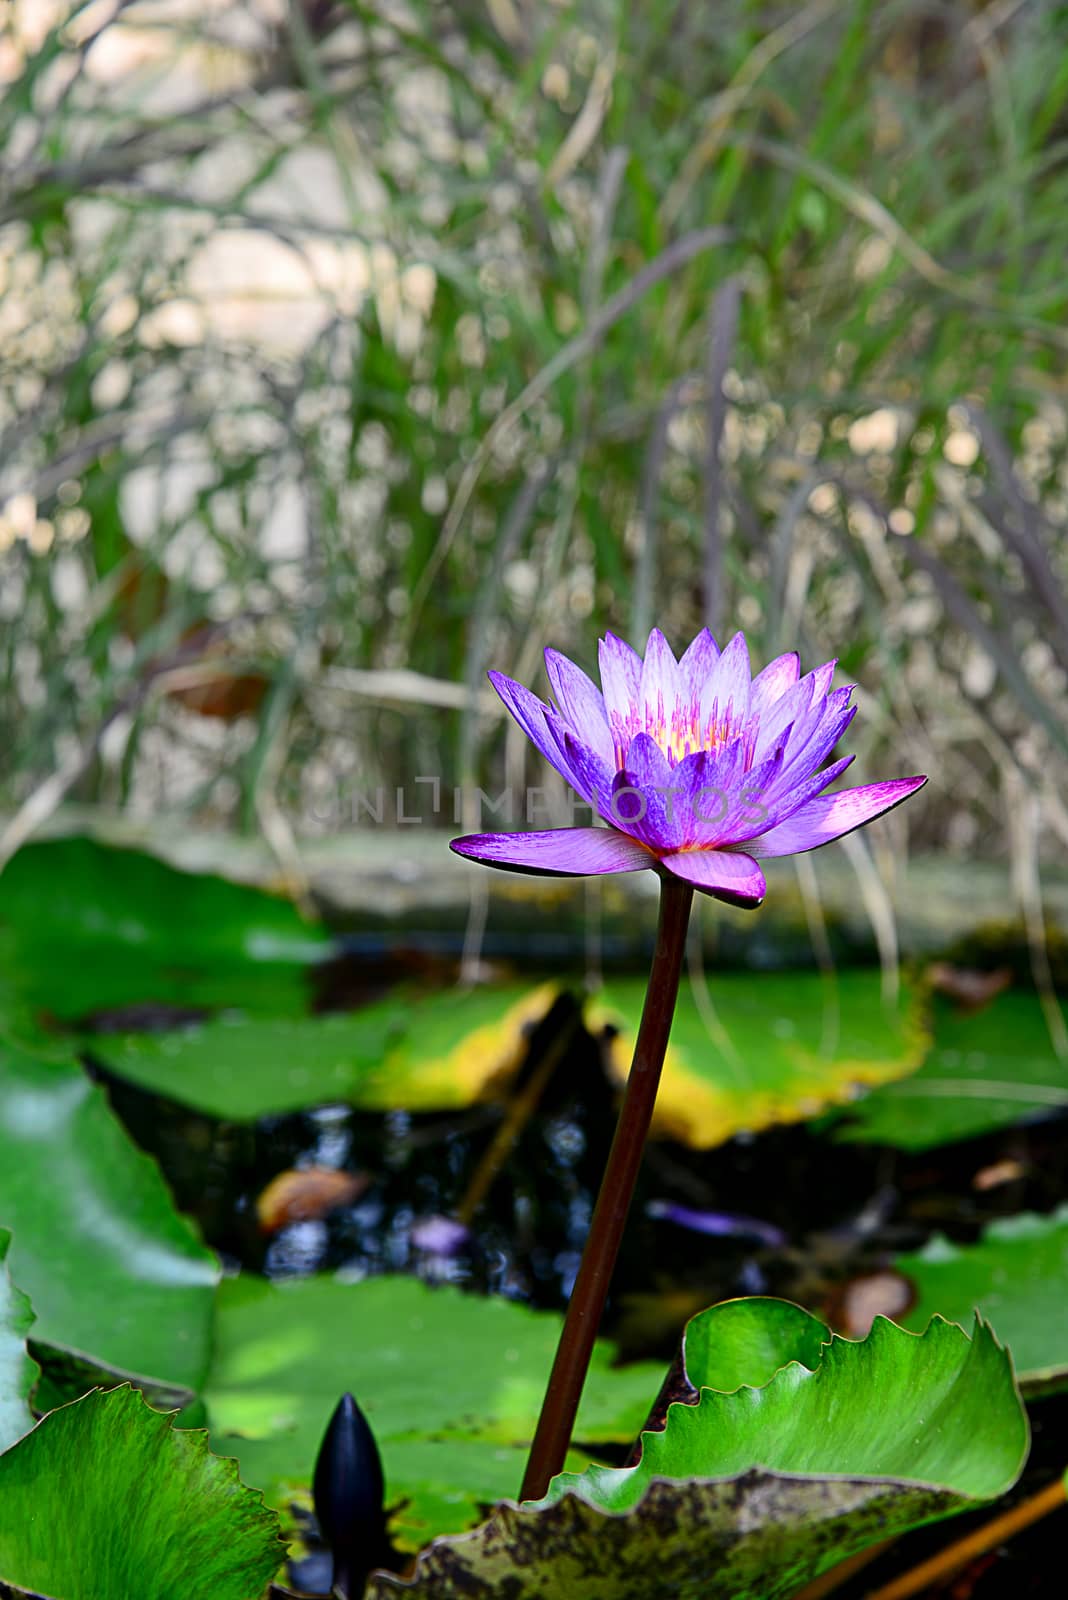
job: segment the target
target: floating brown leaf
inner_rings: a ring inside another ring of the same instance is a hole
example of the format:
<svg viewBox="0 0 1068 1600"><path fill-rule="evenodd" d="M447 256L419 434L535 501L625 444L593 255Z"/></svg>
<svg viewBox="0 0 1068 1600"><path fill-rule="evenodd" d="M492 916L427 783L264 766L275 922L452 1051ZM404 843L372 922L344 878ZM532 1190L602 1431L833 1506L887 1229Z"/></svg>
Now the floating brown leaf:
<svg viewBox="0 0 1068 1600"><path fill-rule="evenodd" d="M351 1173L323 1167L309 1167L285 1171L274 1178L261 1193L257 1201L257 1216L261 1233L271 1234L292 1222L320 1219L340 1207L351 1203L366 1190L372 1181L367 1173Z"/></svg>

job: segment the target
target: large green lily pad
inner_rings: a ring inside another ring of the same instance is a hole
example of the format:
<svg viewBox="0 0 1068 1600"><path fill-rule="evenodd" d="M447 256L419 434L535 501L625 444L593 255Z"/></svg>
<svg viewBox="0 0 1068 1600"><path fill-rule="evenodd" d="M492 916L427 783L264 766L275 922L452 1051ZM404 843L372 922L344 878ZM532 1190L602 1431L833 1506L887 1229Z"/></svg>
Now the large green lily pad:
<svg viewBox="0 0 1068 1600"><path fill-rule="evenodd" d="M239 1006L279 1014L304 1009L306 968L329 954L332 944L321 929L307 924L288 900L214 876L180 872L152 856L75 837L31 843L18 852L0 875L0 963L3 971L8 1030L30 1017L67 1023L129 1008L207 1008Z"/></svg>
<svg viewBox="0 0 1068 1600"><path fill-rule="evenodd" d="M863 1546L1002 1494L1017 1479L1027 1452L1028 1427L1005 1352L980 1320L971 1339L953 1325L937 1320L918 1338L879 1318L863 1343L829 1337L815 1370L797 1362L780 1368L762 1388L742 1387L729 1394L706 1387L697 1404L670 1406L664 1431L643 1434L643 1455L637 1467L560 1474L541 1502L500 1506L471 1534L437 1540L422 1553L410 1583L376 1573L367 1600L409 1595L445 1600L508 1594L512 1600L559 1600L582 1593L584 1600L785 1600L811 1579ZM808 1350L810 1330L800 1322L797 1333ZM766 1351L756 1364L766 1376Z"/></svg>
<svg viewBox="0 0 1068 1600"><path fill-rule="evenodd" d="M857 1103L837 1130L837 1137L845 1140L883 1143L907 1150L927 1149L1013 1125L1027 1118L1068 1110L1068 1066L1055 1053L1038 996L1027 991L1009 991L973 1014L961 1014L943 997L934 998L934 1042L920 1070L904 1081L888 1084Z"/></svg>
<svg viewBox="0 0 1068 1600"><path fill-rule="evenodd" d="M215 1116L241 1121L333 1101L347 1102L367 1110L439 1110L462 1106L487 1094L515 1071L527 1048L526 1029L546 1014L557 992L554 984L510 985L417 994L401 991L353 1013L286 1019L234 1013L166 1032L100 1036L88 1042L92 1055L114 1072L139 1086Z"/></svg>
<svg viewBox="0 0 1068 1600"><path fill-rule="evenodd" d="M32 1300L37 1319L33 1332L36 1345L54 1346L116 1373L138 1375L189 1390L198 1389L207 1370L212 1306L220 1266L177 1211L155 1163L135 1147L111 1111L103 1093L73 1061L15 1049L0 1042L0 1225L14 1233L8 1256L13 1277Z"/></svg>
<svg viewBox="0 0 1068 1600"><path fill-rule="evenodd" d="M10 1243L10 1233L0 1228L0 1454L33 1426L33 1418L29 1408L29 1397L38 1376L38 1368L28 1355L25 1341L34 1319L30 1300L12 1282L5 1263Z"/></svg>
<svg viewBox="0 0 1068 1600"><path fill-rule="evenodd" d="M389 1503L401 1506L394 1523L395 1536L414 1549L436 1532L465 1527L476 1519L480 1507L517 1490L560 1329L560 1319L499 1298L483 1298L401 1277L386 1277L349 1284L327 1277L277 1284L244 1274L220 1286L213 1366L205 1394L214 1446L238 1456L245 1479L265 1489L270 1503L285 1506L295 1488L307 1488L321 1435L340 1394L351 1390L368 1416L382 1450ZM662 1377L662 1367L649 1363L613 1370L611 1345L599 1343L575 1435L580 1442L628 1441L637 1436Z"/></svg>
<svg viewBox="0 0 1068 1600"><path fill-rule="evenodd" d="M915 1283L918 1299L905 1320L908 1326L920 1327L933 1312L960 1323L967 1323L976 1308L996 1325L1013 1358L1019 1382L1025 1391L1043 1390L1068 1382L1068 1205L1048 1216L1025 1213L991 1223L975 1246L956 1246L942 1236L935 1237L918 1253L900 1256L894 1264Z"/></svg>
<svg viewBox="0 0 1068 1600"><path fill-rule="evenodd" d="M285 1556L277 1517L238 1478L236 1463L211 1454L204 1433L178 1430L127 1386L105 1393L96 1391L48 1416L0 1458L0 1582L20 1591L75 1600L185 1600L194 1592L219 1600L252 1600L261 1594Z"/></svg>
<svg viewBox="0 0 1068 1600"><path fill-rule="evenodd" d="M920 1066L927 1039L919 996L906 987L893 1008L884 1003L879 972L849 969L839 975L832 994L821 976L810 972L711 976L707 991L714 1013L700 1004L691 984L681 987L657 1103L654 1130L700 1148L715 1146L739 1132L809 1118L829 1106L854 1099L861 1088L905 1076ZM644 980L610 982L588 1006L588 1024L595 1029L609 1025L619 1030L610 1045L610 1060L620 1081L627 1075L645 991Z"/></svg>

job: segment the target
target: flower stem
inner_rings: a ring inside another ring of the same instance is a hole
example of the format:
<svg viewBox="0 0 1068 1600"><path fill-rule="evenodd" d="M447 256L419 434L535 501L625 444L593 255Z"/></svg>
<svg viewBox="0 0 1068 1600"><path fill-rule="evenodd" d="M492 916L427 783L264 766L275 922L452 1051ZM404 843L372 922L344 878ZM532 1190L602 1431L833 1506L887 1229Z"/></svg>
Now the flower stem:
<svg viewBox="0 0 1068 1600"><path fill-rule="evenodd" d="M520 1491L521 1500L542 1498L552 1477L562 1470L632 1198L652 1116L676 1002L693 891L690 885L666 875L662 876L659 923L646 996L621 1110Z"/></svg>

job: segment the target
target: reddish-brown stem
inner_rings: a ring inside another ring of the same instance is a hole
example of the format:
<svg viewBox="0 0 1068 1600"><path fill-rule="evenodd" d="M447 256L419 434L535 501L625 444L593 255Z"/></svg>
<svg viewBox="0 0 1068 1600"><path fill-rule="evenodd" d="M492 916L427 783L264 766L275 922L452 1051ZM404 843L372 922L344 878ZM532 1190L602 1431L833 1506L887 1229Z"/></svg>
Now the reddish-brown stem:
<svg viewBox="0 0 1068 1600"><path fill-rule="evenodd" d="M628 1214L652 1116L677 997L693 890L690 886L665 874L662 879L658 930L646 996L620 1114L521 1487L521 1500L542 1498L552 1477L563 1468L583 1387Z"/></svg>

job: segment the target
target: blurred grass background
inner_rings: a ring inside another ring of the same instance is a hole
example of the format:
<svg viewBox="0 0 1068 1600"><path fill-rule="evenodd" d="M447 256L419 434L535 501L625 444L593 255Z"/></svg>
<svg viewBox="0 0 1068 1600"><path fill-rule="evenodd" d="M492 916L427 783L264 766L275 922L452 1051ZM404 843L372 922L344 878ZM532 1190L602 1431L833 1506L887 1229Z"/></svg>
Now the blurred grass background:
<svg viewBox="0 0 1068 1600"><path fill-rule="evenodd" d="M478 687L489 664L540 687L540 648L549 641L593 669L597 635L608 626L639 643L656 621L680 647L706 619L721 636L745 628L755 662L797 646L807 668L833 655L859 687L857 782L926 770L929 787L871 838L964 859L1009 859L1025 884L1068 842L1068 421L1068 7L1035 0L813 0L808 6L678 0L388 0L9 0L0 35L0 630L3 856L68 801L267 834L277 845L357 821L354 797L435 774L496 789L528 759Z"/></svg>

